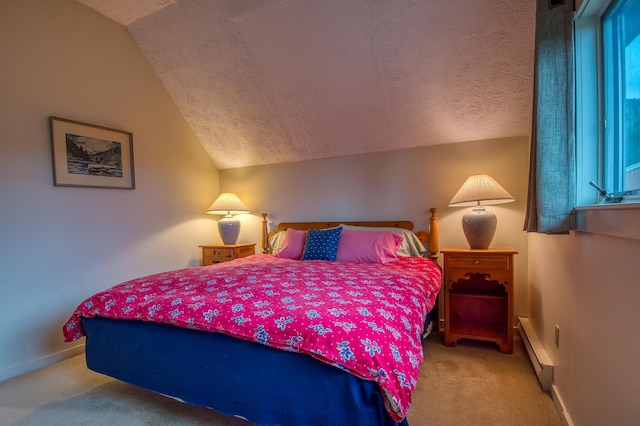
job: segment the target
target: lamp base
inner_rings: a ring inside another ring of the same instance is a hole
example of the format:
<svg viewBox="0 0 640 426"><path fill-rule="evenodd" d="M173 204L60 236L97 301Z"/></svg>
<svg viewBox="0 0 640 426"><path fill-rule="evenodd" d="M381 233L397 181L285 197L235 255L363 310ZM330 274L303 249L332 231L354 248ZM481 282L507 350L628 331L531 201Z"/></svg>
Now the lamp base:
<svg viewBox="0 0 640 426"><path fill-rule="evenodd" d="M481 206L475 206L471 212L464 215L462 219L462 224L464 233L471 249L487 249L489 246L494 236L497 224L497 219L495 215Z"/></svg>
<svg viewBox="0 0 640 426"><path fill-rule="evenodd" d="M232 245L236 243L239 235L240 229L240 220L234 219L232 215L227 215L218 221L218 227L219 233L225 245Z"/></svg>

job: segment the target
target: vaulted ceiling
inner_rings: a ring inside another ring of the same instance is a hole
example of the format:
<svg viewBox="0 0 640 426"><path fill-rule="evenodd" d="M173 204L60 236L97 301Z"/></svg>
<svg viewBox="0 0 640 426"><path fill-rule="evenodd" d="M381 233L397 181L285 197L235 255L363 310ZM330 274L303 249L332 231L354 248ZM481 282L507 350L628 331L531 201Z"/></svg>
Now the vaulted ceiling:
<svg viewBox="0 0 640 426"><path fill-rule="evenodd" d="M527 135L531 126L535 8L533 0L86 0L77 0L126 27L218 168L223 169L264 164L270 164L458 142Z"/></svg>

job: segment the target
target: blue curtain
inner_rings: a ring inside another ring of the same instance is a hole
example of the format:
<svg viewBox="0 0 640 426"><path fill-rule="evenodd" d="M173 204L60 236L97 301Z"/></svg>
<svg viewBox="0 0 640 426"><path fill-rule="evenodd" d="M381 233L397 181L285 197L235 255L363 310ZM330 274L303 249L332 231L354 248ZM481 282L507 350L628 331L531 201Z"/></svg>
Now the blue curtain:
<svg viewBox="0 0 640 426"><path fill-rule="evenodd" d="M575 130L574 107L573 18L573 0L537 0L533 113L530 155L529 184L528 201L524 227L524 231L552 234L565 234L575 228Z"/></svg>

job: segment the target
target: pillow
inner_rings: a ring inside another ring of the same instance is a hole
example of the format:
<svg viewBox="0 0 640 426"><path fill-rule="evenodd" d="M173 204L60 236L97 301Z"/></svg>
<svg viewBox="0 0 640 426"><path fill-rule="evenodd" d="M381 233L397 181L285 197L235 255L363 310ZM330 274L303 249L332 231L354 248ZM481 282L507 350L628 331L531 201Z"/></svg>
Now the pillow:
<svg viewBox="0 0 640 426"><path fill-rule="evenodd" d="M278 232L269 238L269 253L273 254L274 255L278 254L282 247L285 235L285 231L278 231Z"/></svg>
<svg viewBox="0 0 640 426"><path fill-rule="evenodd" d="M275 254L276 257L293 259L298 260L301 258L305 247L306 231L298 230L289 228L285 231L284 238L281 249Z"/></svg>
<svg viewBox="0 0 640 426"><path fill-rule="evenodd" d="M307 231L306 241L302 258L302 260L323 260L336 261L338 244L340 235L342 228L340 227L328 229L316 230L311 229Z"/></svg>
<svg viewBox="0 0 640 426"><path fill-rule="evenodd" d="M365 231L369 231L373 230L378 231L389 231L402 236L403 240L395 256L423 256L427 251L422 243L411 230L401 228L389 227L369 227L340 224L341 227L346 230Z"/></svg>
<svg viewBox="0 0 640 426"><path fill-rule="evenodd" d="M337 252L337 261L343 261L361 263L389 263L397 261L396 253L403 240L403 236L387 231L359 231L344 229L340 235Z"/></svg>

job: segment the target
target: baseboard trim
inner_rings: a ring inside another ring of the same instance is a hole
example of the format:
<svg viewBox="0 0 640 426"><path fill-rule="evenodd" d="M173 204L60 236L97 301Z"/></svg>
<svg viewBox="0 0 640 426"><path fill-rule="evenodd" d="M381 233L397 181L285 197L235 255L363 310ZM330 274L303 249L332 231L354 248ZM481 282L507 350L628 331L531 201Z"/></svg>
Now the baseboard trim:
<svg viewBox="0 0 640 426"><path fill-rule="evenodd" d="M567 410L555 384L551 386L550 391L555 408L559 415L560 415L563 426L575 426Z"/></svg>
<svg viewBox="0 0 640 426"><path fill-rule="evenodd" d="M47 366L74 356L81 354L85 352L85 345L84 342L81 344L70 348L38 359L22 363L5 369L0 372L0 382L2 382L18 376Z"/></svg>
<svg viewBox="0 0 640 426"><path fill-rule="evenodd" d="M545 391L549 391L553 378L553 371L554 367L535 331L528 318L518 316L519 322L518 328L528 354L541 386Z"/></svg>

